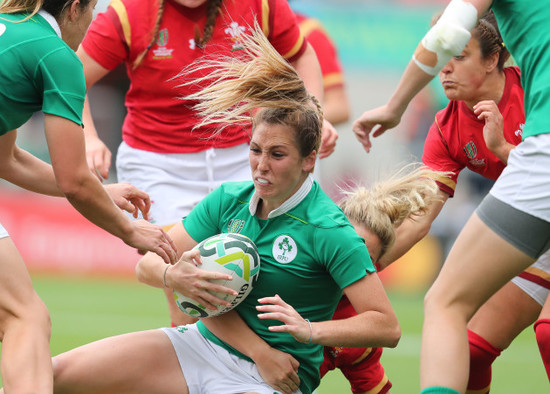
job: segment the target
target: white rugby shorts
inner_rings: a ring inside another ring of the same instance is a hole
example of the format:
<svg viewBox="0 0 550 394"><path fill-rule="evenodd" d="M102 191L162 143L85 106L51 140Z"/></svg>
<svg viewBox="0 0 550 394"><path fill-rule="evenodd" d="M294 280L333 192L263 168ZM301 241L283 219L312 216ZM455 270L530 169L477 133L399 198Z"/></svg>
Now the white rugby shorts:
<svg viewBox="0 0 550 394"><path fill-rule="evenodd" d="M228 148L216 149L212 148L202 152L182 154L176 153L165 154L145 151L133 148L122 142L118 150L116 162L118 181L130 183L149 194L152 202L150 221L161 226L166 226L174 224L188 214L195 205L211 191L225 181L239 181L251 179L251 172L249 164L249 147L247 143Z"/></svg>
<svg viewBox="0 0 550 394"><path fill-rule="evenodd" d="M0 239L2 238L9 237L9 235L7 231L2 225L0 222Z"/></svg>
<svg viewBox="0 0 550 394"><path fill-rule="evenodd" d="M250 392L261 394L271 394L278 393L262 379L255 364L230 353L225 349L211 342L202 335L195 324L170 328L161 328L172 342L188 387L190 394L217 393L232 394ZM302 392L298 391L293 394L299 394Z"/></svg>
<svg viewBox="0 0 550 394"><path fill-rule="evenodd" d="M539 259L524 272L529 275L524 277L517 276L512 279L512 282L542 306L543 306L548 296L550 289L536 282L537 281L548 286L550 279L550 251L548 251L540 256Z"/></svg>

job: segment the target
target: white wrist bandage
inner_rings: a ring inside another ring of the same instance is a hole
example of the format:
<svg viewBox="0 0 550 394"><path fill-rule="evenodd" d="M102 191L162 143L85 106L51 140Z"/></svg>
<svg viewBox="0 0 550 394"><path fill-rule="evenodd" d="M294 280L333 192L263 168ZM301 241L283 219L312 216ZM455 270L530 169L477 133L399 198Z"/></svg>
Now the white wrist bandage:
<svg viewBox="0 0 550 394"><path fill-rule="evenodd" d="M428 65L421 63L413 54L413 60L422 70L431 75L436 75L448 62L452 57L460 54L463 49L471 38L471 31L477 22L477 10L473 5L462 0L452 0L447 7L438 21L430 30L422 40L422 45L428 50L435 53L437 57L437 63L433 66Z"/></svg>

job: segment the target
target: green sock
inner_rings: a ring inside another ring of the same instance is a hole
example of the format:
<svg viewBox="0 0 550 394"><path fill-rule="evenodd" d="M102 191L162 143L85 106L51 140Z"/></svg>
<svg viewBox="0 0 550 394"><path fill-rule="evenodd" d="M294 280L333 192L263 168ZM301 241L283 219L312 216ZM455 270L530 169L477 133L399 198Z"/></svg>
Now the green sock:
<svg viewBox="0 0 550 394"><path fill-rule="evenodd" d="M421 391L421 394L460 394L459 392L453 389L439 386L433 386L426 388Z"/></svg>

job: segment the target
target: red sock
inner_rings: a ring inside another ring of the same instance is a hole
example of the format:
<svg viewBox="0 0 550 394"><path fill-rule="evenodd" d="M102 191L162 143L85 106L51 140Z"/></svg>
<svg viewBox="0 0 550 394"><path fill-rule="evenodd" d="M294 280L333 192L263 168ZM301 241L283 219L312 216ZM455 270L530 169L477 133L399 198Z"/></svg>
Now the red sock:
<svg viewBox="0 0 550 394"><path fill-rule="evenodd" d="M467 389L476 391L476 393L489 393L492 374L492 370L491 366L494 360L501 354L501 350L495 347L479 335L469 330L468 331L468 336L470 352L470 364L469 379Z"/></svg>
<svg viewBox="0 0 550 394"><path fill-rule="evenodd" d="M550 381L550 319L540 319L534 323L534 328L539 349L546 372Z"/></svg>

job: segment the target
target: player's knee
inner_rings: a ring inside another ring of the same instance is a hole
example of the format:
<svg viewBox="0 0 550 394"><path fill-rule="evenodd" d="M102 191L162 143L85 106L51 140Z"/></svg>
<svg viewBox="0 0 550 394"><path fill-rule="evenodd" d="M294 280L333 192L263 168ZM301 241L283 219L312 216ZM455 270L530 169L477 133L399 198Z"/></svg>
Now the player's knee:
<svg viewBox="0 0 550 394"><path fill-rule="evenodd" d="M426 315L433 313L437 313L437 311L444 307L445 299L445 293L440 291L440 287L436 281L430 288L426 294L424 298L424 310Z"/></svg>
<svg viewBox="0 0 550 394"><path fill-rule="evenodd" d="M51 320L49 312L46 306L37 293L33 291L32 295L24 298L21 302L5 302L0 307L0 340L2 340L9 329L18 330L22 327L32 327L38 332L46 333L50 337L51 329Z"/></svg>
<svg viewBox="0 0 550 394"><path fill-rule="evenodd" d="M49 338L51 331L51 319L49 311L45 304L35 292L35 295L30 302L25 314L26 316L25 321L28 321L36 327L40 327L42 331L47 333Z"/></svg>

